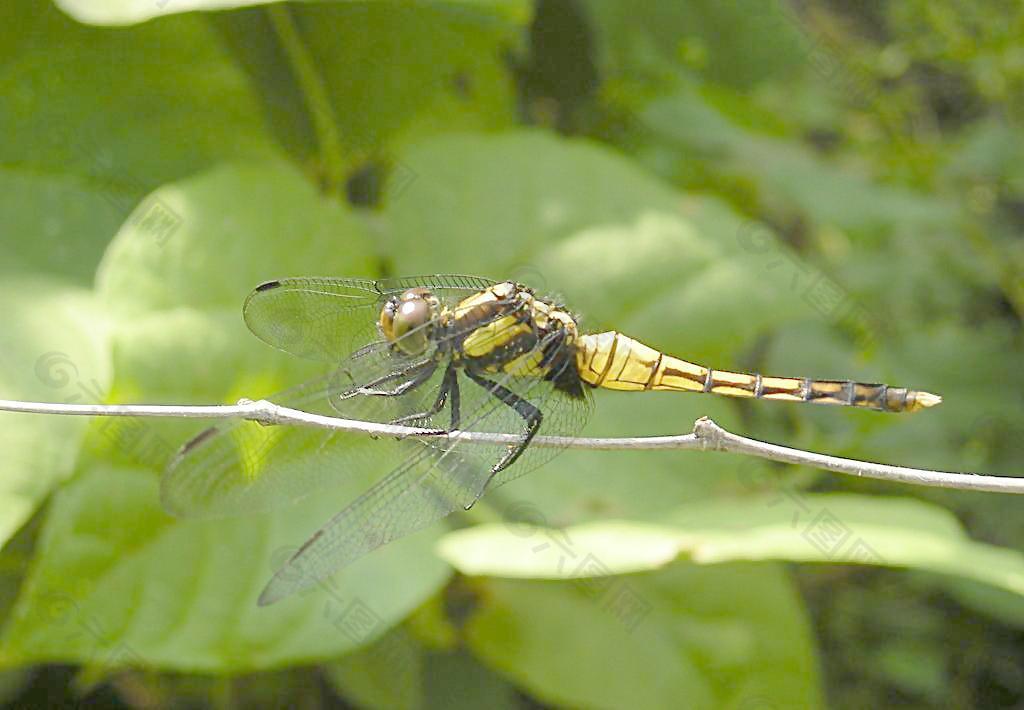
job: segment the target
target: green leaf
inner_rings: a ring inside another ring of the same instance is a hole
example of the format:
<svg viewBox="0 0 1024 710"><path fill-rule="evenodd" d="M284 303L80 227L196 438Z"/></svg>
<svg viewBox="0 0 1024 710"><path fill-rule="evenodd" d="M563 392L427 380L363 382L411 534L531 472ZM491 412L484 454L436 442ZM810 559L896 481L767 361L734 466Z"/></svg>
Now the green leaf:
<svg viewBox="0 0 1024 710"><path fill-rule="evenodd" d="M939 703L949 695L949 685L945 666L947 659L942 649L930 643L907 641L896 639L884 646L876 659L878 671L906 690L924 695Z"/></svg>
<svg viewBox="0 0 1024 710"><path fill-rule="evenodd" d="M99 294L122 313L130 315L187 308L214 311L220 308L238 309L241 329L241 303L260 282L279 277L308 274L365 274L371 270L371 248L361 225L346 207L322 195L291 166L280 161L226 165L163 188L153 196L182 216L177 230L164 242L151 238L144 224L125 224L108 250L96 277Z"/></svg>
<svg viewBox="0 0 1024 710"><path fill-rule="evenodd" d="M159 509L156 475L152 470L108 467L97 463L60 492L51 509L30 578L3 632L0 659L7 664L40 661L65 661L104 666L141 665L209 672L254 670L334 655L373 641L446 581L448 569L428 552L433 539L429 532L412 536L355 565L328 585L274 607L256 607L255 600L275 566L295 550L287 542L295 543L312 520L323 520L337 510L338 501L326 495L272 517L253 516L215 521L175 521ZM400 586L388 581L409 575Z"/></svg>
<svg viewBox="0 0 1024 710"><path fill-rule="evenodd" d="M601 563L598 570L602 576L658 569L680 558L684 548L678 534L673 536L671 530L651 525L612 520L571 526L564 531L515 525L483 525L449 533L439 542L438 553L464 574L533 579L563 579L585 574L567 566L566 555L582 559L593 558Z"/></svg>
<svg viewBox="0 0 1024 710"><path fill-rule="evenodd" d="M126 663L220 672L262 668L333 655L373 640L445 584L449 569L428 551L438 531L425 531L353 566L336 589L290 600L268 610L255 607L255 599L276 565L319 525L370 484L379 471L346 471L333 491L277 514L202 522L173 520L159 510L157 476L176 444L198 429L197 424L150 420L126 428L98 422L89 441L90 455L74 485L61 492L48 516L31 574L3 636L7 663L36 659L57 659L102 665ZM369 273L369 244L361 226L343 206L322 197L293 169L277 162L222 167L162 188L156 195L184 217L174 236L161 243L147 235L144 225L126 224L109 248L100 270L98 290L115 319L116 380L113 388L118 401L210 402L267 395L313 373L297 359L276 354L246 331L238 309L245 295L262 280L295 273ZM394 586L387 580L409 573L409 582Z"/></svg>
<svg viewBox="0 0 1024 710"><path fill-rule="evenodd" d="M450 533L440 542L439 553L464 574L553 579L614 574L661 568L675 559L687 559L700 564L772 560L864 564L925 570L985 583L1024 596L1024 553L969 540L953 515L936 506L909 499L892 499L844 494L803 494L791 489L774 498L707 501L675 510L661 525L609 520L568 527L563 532L547 531L566 540L575 555L597 561L585 572L566 567L557 545L542 545L545 531L497 525L480 526Z"/></svg>
<svg viewBox="0 0 1024 710"><path fill-rule="evenodd" d="M0 398L36 402L93 403L104 399L110 386L111 375L109 326L104 313L90 293L43 277L22 276L6 278L0 285L0 312L4 312L3 327L0 331ZM69 476L75 465L89 420L83 417L4 413L0 430L0 450L4 464L0 484L0 545L5 544L33 513L55 486Z"/></svg>
<svg viewBox="0 0 1024 710"><path fill-rule="evenodd" d="M738 564L706 569L680 564L659 573L618 578L606 584L480 580L479 605L466 626L467 642L472 651L545 702L574 707L614 708L635 707L741 708L746 707L818 707L821 701L808 627L795 592L782 571L775 566Z"/></svg>
<svg viewBox="0 0 1024 710"><path fill-rule="evenodd" d="M520 707L514 688L462 648L452 652L429 651L417 643L410 632L402 626L367 647L358 650L325 667L326 676L343 695L355 701L359 707L412 709L442 707L454 710L486 707L499 709Z"/></svg>
<svg viewBox="0 0 1024 710"><path fill-rule="evenodd" d="M691 89L682 89L647 103L639 117L644 125L662 140L680 151L680 161L705 160L716 174L732 176L736 179L756 182L762 201L785 219L794 213L806 215L817 223L835 226L845 230L871 232L884 230L898 224L915 224L921 229L943 227L956 217L956 209L939 199L895 185L880 185L852 170L829 164L805 147L791 139L776 138L747 130L728 118L699 93Z"/></svg>
<svg viewBox="0 0 1024 710"><path fill-rule="evenodd" d="M1014 628L1024 628L1024 599L1022 595L984 584L959 578L950 578L943 585L959 603L979 614L998 620Z"/></svg>
<svg viewBox="0 0 1024 710"><path fill-rule="evenodd" d="M80 22L101 25L119 25L139 23L156 17L194 11L210 11L257 6L269 4L273 0L184 0L162 3L145 0L108 0L98 3L87 0L55 0L59 7ZM478 9L494 12L524 21L528 14L528 10L523 0L457 0L433 3L420 0L419 4L439 6L454 14L469 14ZM341 5L345 0L335 0Z"/></svg>
<svg viewBox="0 0 1024 710"><path fill-rule="evenodd" d="M338 132L339 157L346 169L360 168L368 161L389 162L402 143L422 136L457 129L493 129L510 125L514 114L514 96L504 56L529 18L529 4L517 0L501 3L300 3L267 10L258 8L213 16L214 24L259 93L265 111L280 142L304 165L321 163L317 169L327 170L315 141L318 120L329 121ZM308 57L315 83L324 95L305 85L295 64L295 53ZM415 181L416 175L400 164L390 166L402 182ZM294 25L294 36L280 27L281 21ZM268 13L286 7L285 14L272 16Z"/></svg>
<svg viewBox="0 0 1024 710"><path fill-rule="evenodd" d="M394 244L391 253L399 273L446 271L477 273L498 278L519 278L543 291L552 290L572 308L584 309L584 325L591 330L612 326L661 348L676 348L682 357L724 357L737 353L746 338L807 310L783 269L769 270L766 255L750 248L745 237L750 225L714 199L686 198L606 148L585 141L558 139L539 132L520 131L494 136L454 135L424 141L402 158L417 178L388 211L393 224Z"/></svg>
<svg viewBox="0 0 1024 710"><path fill-rule="evenodd" d="M0 57L0 92L4 97L4 110L0 112L0 206L7 220L0 242L0 270L11 274L27 268L62 274L83 283L89 283L105 246L125 219L177 222L182 218L156 199L143 199L159 186L224 159L270 156L273 150L244 77L219 48L215 34L197 17L181 17L120 31L81 27L46 4L15 0L0 8L0 34L7 34Z"/></svg>
<svg viewBox="0 0 1024 710"><path fill-rule="evenodd" d="M106 0L100 3L83 0L55 0L58 7L79 22L97 25L122 25L138 23L157 17L197 10L223 10L241 6L265 4L271 0L185 0L181 2L151 3L144 0Z"/></svg>
<svg viewBox="0 0 1024 710"><path fill-rule="evenodd" d="M255 286L270 279L307 274L370 274L372 261L370 244L363 228L347 208L321 195L292 167L279 161L224 166L163 188L154 195L184 217L172 236L164 241L154 240L143 225L126 224L109 248L97 275L98 293L118 316L115 394L119 401L214 402L266 396L322 373L323 368L273 350L252 335L241 320L241 304ZM197 429L159 421L151 429L174 442Z"/></svg>
<svg viewBox="0 0 1024 710"><path fill-rule="evenodd" d="M423 707L425 651L408 630L403 627L398 627L368 646L361 648L326 666L324 670L327 678L341 694L355 701L359 707L413 709Z"/></svg>
<svg viewBox="0 0 1024 710"><path fill-rule="evenodd" d="M674 73L684 69L703 69L714 80L746 88L763 79L799 71L806 62L805 55L811 50L802 34L799 18L782 3L750 3L734 0L694 0L684 3L662 0L638 4L615 0L593 0L585 6L592 19L597 41L596 59L605 73L617 78Z"/></svg>

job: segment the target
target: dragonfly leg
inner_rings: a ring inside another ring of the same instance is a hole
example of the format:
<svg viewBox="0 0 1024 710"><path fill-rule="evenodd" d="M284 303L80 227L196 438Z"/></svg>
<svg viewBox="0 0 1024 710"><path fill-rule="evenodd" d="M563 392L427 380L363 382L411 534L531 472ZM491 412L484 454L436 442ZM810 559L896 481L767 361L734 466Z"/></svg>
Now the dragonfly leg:
<svg viewBox="0 0 1024 710"><path fill-rule="evenodd" d="M498 473L514 463L526 449L542 423L543 414L536 406L507 388L478 375L467 369L467 375L474 381L502 402L516 411L525 421L525 436L518 442L510 446L507 452L491 469L487 478L470 504L465 506L466 510L470 509L484 494L489 484Z"/></svg>
<svg viewBox="0 0 1024 710"><path fill-rule="evenodd" d="M377 378L365 384L354 388L338 396L339 400L349 399L358 395L381 396L400 396L410 391L424 382L432 375L438 365L435 360L421 360ZM378 385L400 379L410 374L415 375L410 379L389 390L375 389Z"/></svg>
<svg viewBox="0 0 1024 710"><path fill-rule="evenodd" d="M431 417L442 410L451 395L452 405L458 407L458 395L456 373L454 363L449 363L446 369L440 389L433 405L427 410L407 415L391 420L390 424L399 425ZM439 429L438 432L447 433L447 430Z"/></svg>
<svg viewBox="0 0 1024 710"><path fill-rule="evenodd" d="M451 415L449 431L455 431L459 429L461 425L461 416L460 387L457 375L457 372L453 371L450 392L450 411Z"/></svg>

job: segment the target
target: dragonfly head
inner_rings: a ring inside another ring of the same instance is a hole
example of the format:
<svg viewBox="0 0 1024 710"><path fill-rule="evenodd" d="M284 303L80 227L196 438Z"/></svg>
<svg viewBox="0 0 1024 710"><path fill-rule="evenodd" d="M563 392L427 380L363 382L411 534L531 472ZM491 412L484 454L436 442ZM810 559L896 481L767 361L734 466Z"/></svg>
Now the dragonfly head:
<svg viewBox="0 0 1024 710"><path fill-rule="evenodd" d="M392 297L385 303L380 316L380 325L385 338L396 348L405 354L413 356L424 353L430 342L432 328L440 315L441 307L439 299L427 288L413 288L407 290L400 295Z"/></svg>

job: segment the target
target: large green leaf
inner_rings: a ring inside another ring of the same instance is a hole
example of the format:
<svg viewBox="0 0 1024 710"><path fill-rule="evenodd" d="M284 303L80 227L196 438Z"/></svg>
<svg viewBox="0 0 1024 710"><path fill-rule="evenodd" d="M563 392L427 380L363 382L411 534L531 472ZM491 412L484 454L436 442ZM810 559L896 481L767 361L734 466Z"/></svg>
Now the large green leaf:
<svg viewBox="0 0 1024 710"><path fill-rule="evenodd" d="M449 136L427 141L405 155L405 162L418 176L389 211L394 225L393 257L398 271L432 271L481 272L496 278L518 277L564 298L571 309L580 309L589 328L613 327L650 341L653 346L676 349L682 357L732 357L760 331L808 312L785 269L769 269L769 258L799 260L786 252L769 255L750 249L744 236L751 226L715 200L686 198L605 148L580 140L560 140L539 132L514 132L496 136Z"/></svg>
<svg viewBox="0 0 1024 710"><path fill-rule="evenodd" d="M783 571L771 565L728 565L712 568L679 565L655 574L618 578L610 584L482 580L479 584L479 607L471 616L466 629L470 649L544 701L566 706L602 708L641 707L733 708L820 707L821 701L807 622Z"/></svg>
<svg viewBox="0 0 1024 710"><path fill-rule="evenodd" d="M240 309L245 296L260 282L273 278L306 274L368 274L373 261L370 243L359 221L342 204L322 196L296 169L281 161L224 166L163 188L155 196L182 215L181 227L164 245L147 238L143 226L127 223L106 253L97 275L99 293L112 307L127 316L189 308L207 311L228 308Z"/></svg>
<svg viewBox="0 0 1024 710"><path fill-rule="evenodd" d="M909 499L891 499L843 494L805 494L789 488L773 498L716 501L681 507L658 524L611 520L570 527L557 535L571 542L572 556L595 560L591 572L602 575L658 569L679 558L703 564L713 564L744 560L781 560L864 564L920 569L969 579L1024 596L1024 554L970 540L952 515L939 507ZM442 540L439 552L465 574L556 579L586 575L565 565L564 551L542 541L556 532L490 524L451 533Z"/></svg>
<svg viewBox="0 0 1024 710"><path fill-rule="evenodd" d="M447 569L428 553L433 540L429 532L405 539L378 555L356 564L330 584L277 607L256 607L255 600L275 566L285 560L310 520L323 520L337 510L338 501L325 496L272 518L255 517L210 521L175 521L160 510L157 481L152 469L115 468L96 463L61 491L51 510L31 577L5 627L0 658L5 664L57 660L104 666L143 665L198 671L253 670L329 656L373 641L447 579Z"/></svg>
<svg viewBox="0 0 1024 710"><path fill-rule="evenodd" d="M354 566L334 587L258 611L254 601L273 570L314 528L370 484L375 471L347 471L337 490L274 516L253 516L206 522L176 521L159 510L158 475L175 446L199 425L151 420L120 428L98 423L76 483L61 491L48 517L32 572L3 636L6 662L53 659L109 665L144 664L222 672L261 668L332 655L375 639L444 583L448 568L428 552L436 532L426 531ZM238 308L251 287L269 278L300 273L368 273L370 260L367 236L343 206L322 197L295 170L278 163L227 166L163 188L156 195L185 217L178 232L163 244L146 238L141 226L127 223L107 252L99 276L99 293L115 315L116 381L113 389L118 401L208 402L266 395L313 373L292 359L276 354L245 331ZM399 574L410 577L400 585L392 582Z"/></svg>
<svg viewBox="0 0 1024 710"><path fill-rule="evenodd" d="M174 18L125 31L81 27L46 4L15 0L0 7L0 94L4 95L0 119L0 204L6 224L0 239L0 270L11 273L26 269L49 271L89 283L106 244L129 216L149 226L152 239L167 240L184 218L157 199L142 199L164 182L182 177L222 159L270 155L273 148L262 127L258 104L253 101L243 75L233 67L209 28L196 17Z"/></svg>
<svg viewBox="0 0 1024 710"><path fill-rule="evenodd" d="M816 223L853 231L874 232L896 228L938 229L956 217L956 208L936 198L899 186L878 184L854 170L830 164L814 154L812 150L788 139L777 138L748 130L720 111L707 97L692 89L680 89L647 103L640 114L639 119L658 139L680 151L679 162L705 161L714 174L739 180L754 181L767 211L776 213L781 222L795 213L804 215Z"/></svg>
<svg viewBox="0 0 1024 710"><path fill-rule="evenodd" d="M109 322L91 294L63 283L38 277L8 277L0 285L0 312L5 313L0 331L0 398L41 402L91 403L104 399L110 386L111 374ZM0 547L20 528L55 485L68 476L74 467L88 422L87 418L1 413L0 435L3 469L0 479Z"/></svg>

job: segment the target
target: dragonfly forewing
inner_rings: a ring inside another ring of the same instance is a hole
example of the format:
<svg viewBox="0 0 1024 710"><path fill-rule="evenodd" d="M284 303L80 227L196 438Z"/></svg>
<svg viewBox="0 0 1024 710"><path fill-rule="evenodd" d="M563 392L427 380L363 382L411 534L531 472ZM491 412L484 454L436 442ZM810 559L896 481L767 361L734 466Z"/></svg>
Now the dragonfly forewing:
<svg viewBox="0 0 1024 710"><path fill-rule="evenodd" d="M376 324L382 304L391 296L411 287L429 288L440 298L452 302L495 283L485 278L456 275L439 275L372 280L353 278L307 277L288 278L263 283L252 292L243 305L243 318L252 332L269 345L303 358L337 364L378 335Z"/></svg>

